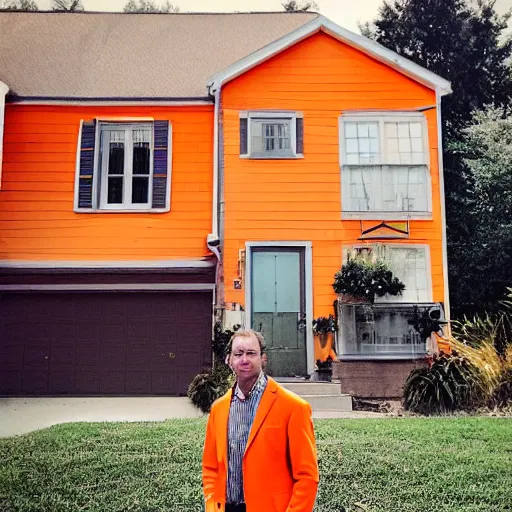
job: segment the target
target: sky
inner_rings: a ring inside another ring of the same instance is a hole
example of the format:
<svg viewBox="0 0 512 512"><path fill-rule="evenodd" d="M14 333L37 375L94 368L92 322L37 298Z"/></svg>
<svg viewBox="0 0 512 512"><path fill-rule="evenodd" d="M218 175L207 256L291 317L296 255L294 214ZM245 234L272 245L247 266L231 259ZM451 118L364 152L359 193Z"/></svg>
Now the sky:
<svg viewBox="0 0 512 512"><path fill-rule="evenodd" d="M359 33L358 24L373 20L376 16L379 8L384 0L316 0L320 13L344 28ZM171 0L172 3L180 8L181 12L223 12L246 11L282 11L282 0L214 0ZM128 0L83 0L83 4L86 10L93 11L121 11ZM512 6L512 0L497 0L496 7L498 12L503 13ZM41 9L46 9L50 7L52 0L39 0L38 3Z"/></svg>

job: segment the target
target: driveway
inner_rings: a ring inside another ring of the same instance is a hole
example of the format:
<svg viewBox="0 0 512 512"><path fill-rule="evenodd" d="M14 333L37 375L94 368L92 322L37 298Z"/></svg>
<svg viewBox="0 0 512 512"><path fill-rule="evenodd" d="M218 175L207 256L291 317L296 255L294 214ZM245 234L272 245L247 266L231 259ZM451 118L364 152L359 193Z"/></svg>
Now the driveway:
<svg viewBox="0 0 512 512"><path fill-rule="evenodd" d="M187 397L91 397L81 398L73 397L71 398L0 398L0 437L4 437L26 433L36 430L49 427L56 424L72 422L128 422L161 421L173 418L194 418L201 417L202 413L191 404Z"/></svg>

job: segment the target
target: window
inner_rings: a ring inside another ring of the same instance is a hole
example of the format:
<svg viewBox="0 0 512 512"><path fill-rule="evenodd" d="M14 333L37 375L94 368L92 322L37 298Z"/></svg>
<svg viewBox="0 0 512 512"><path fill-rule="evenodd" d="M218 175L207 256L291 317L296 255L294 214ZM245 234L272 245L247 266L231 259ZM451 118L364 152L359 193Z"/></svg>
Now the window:
<svg viewBox="0 0 512 512"><path fill-rule="evenodd" d="M138 123L126 122L92 122L83 122L81 131L80 150L80 157L77 164L77 191L75 203L75 211L169 211L170 177L170 126L168 121L142 122Z"/></svg>
<svg viewBox="0 0 512 512"><path fill-rule="evenodd" d="M251 158L294 158L301 157L303 152L303 120L301 114L295 113L255 112L240 112L240 153L242 157Z"/></svg>
<svg viewBox="0 0 512 512"><path fill-rule="evenodd" d="M117 208L128 209L149 208L151 197L150 183L152 172L151 153L152 127L147 125L132 126L134 125L123 126L106 124L101 126L101 153L100 157L101 165L101 186L100 201L102 209Z"/></svg>
<svg viewBox="0 0 512 512"><path fill-rule="evenodd" d="M350 114L340 117L340 159L342 167L342 209L344 213L366 212L401 213L424 215L430 213L431 209L426 121L422 114L389 114L382 116L374 116Z"/></svg>
<svg viewBox="0 0 512 512"><path fill-rule="evenodd" d="M347 261L349 251L356 254L361 253L373 260L379 259L385 261L391 269L394 275L402 281L405 285L405 289L401 295L397 296L392 296L376 297L376 302L381 303L414 303L427 302L431 301L431 282L429 266L428 246L423 245L401 244L375 244L356 247L344 247L344 256L343 261Z"/></svg>
<svg viewBox="0 0 512 512"><path fill-rule="evenodd" d="M340 320L340 355L345 356L357 355L374 356L391 355L407 357L425 354L427 345L409 322L414 312L413 306L432 308L439 308L440 305L432 303L430 266L428 246L407 244L370 244L362 246L343 247L343 261L347 261L349 253L373 260L381 259L387 262L393 272L406 286L401 296L376 297L373 307L363 304L338 304L338 312Z"/></svg>
<svg viewBox="0 0 512 512"><path fill-rule="evenodd" d="M338 313L340 320L340 356L381 356L416 357L424 355L427 349L426 341L421 338L409 321L413 316L414 311L411 305L397 305L375 304L373 309L363 305L351 304L338 304ZM425 304L426 307L436 307L432 304Z"/></svg>

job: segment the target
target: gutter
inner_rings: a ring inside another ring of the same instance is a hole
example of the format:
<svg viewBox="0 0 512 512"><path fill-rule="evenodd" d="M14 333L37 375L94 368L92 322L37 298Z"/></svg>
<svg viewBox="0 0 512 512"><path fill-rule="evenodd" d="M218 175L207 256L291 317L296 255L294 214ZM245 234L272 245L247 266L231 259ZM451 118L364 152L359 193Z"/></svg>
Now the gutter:
<svg viewBox="0 0 512 512"><path fill-rule="evenodd" d="M2 173L3 151L3 139L4 131L5 109L5 102L6 96L10 88L4 83L0 81L0 188L1 190L2 178Z"/></svg>
<svg viewBox="0 0 512 512"><path fill-rule="evenodd" d="M211 233L207 235L207 245L210 251L215 255L217 259L215 283L216 289L215 306L219 307L221 303L220 290L220 271L221 263L219 228L219 118L220 96L220 86L213 91L214 99L214 120L213 155L213 186L212 209L212 228Z"/></svg>

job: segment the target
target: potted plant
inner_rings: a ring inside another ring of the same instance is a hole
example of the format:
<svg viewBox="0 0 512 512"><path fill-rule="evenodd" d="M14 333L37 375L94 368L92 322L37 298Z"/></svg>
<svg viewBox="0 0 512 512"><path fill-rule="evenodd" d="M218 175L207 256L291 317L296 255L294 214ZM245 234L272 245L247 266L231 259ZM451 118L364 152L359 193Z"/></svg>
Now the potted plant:
<svg viewBox="0 0 512 512"><path fill-rule="evenodd" d="M313 335L318 336L322 347L325 347L327 340L328 334L337 332L337 323L336 319L332 314L327 317L319 317L313 320Z"/></svg>
<svg viewBox="0 0 512 512"><path fill-rule="evenodd" d="M350 259L335 275L335 279L333 285L334 291L339 295L341 302L350 303L366 303L373 304L376 297L382 297L387 294L395 296L401 295L406 286L396 277L394 277L392 272L388 265L382 260L372 261L357 259Z"/></svg>
<svg viewBox="0 0 512 512"><path fill-rule="evenodd" d="M418 306L414 305L412 318L408 320L408 324L412 326L420 336L423 341L427 340L433 333L438 333L442 331L442 326L449 322L440 319L440 311L435 309L423 308L421 312Z"/></svg>

